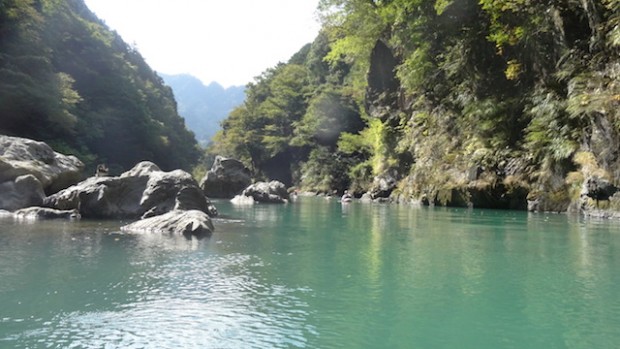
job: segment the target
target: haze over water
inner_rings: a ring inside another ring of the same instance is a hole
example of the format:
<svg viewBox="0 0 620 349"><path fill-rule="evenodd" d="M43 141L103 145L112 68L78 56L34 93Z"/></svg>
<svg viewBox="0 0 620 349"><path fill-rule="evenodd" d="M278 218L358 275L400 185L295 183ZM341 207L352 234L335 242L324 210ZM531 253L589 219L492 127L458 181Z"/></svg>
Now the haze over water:
<svg viewBox="0 0 620 349"><path fill-rule="evenodd" d="M618 348L620 333L620 222L586 221L561 215L529 214L522 212L450 209L352 203L347 205L321 199L306 199L284 206L259 205L235 208L227 202L216 202L224 218L215 221L217 231L212 238L199 241L160 235L130 235L119 233L120 222L46 222L24 225L0 220L0 347L39 348L587 348Z"/></svg>

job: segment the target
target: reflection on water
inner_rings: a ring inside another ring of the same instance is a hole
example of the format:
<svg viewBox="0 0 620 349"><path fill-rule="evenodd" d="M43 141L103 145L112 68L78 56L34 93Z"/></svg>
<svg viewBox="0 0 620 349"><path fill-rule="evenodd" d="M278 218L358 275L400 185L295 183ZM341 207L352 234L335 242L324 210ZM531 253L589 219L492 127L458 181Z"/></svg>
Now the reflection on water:
<svg viewBox="0 0 620 349"><path fill-rule="evenodd" d="M93 312L77 311L59 314L47 324L54 326L23 333L12 340L28 342L29 337L45 338L56 343L70 344L80 348L92 348L105 346L128 348L160 347L199 348L236 348L252 346L261 347L278 347L299 346L305 343L304 334L305 330L304 317L307 305L297 299L292 291L277 285L266 286L249 275L240 273L249 261L247 256L232 255L224 257L201 261L197 260L169 269L147 271L138 277L144 282L129 280L133 285L129 289L123 285L114 285L129 290L137 287L138 293L131 302L120 303L112 309ZM230 277L231 270L235 270L235 276Z"/></svg>
<svg viewBox="0 0 620 349"><path fill-rule="evenodd" d="M0 347L63 348L399 348L615 348L620 341L620 226L617 222L587 221L564 216L483 210L413 208L406 206L352 203L343 205L334 201L305 198L288 205L233 206L225 202L216 203L224 218L215 221L216 232L211 239L199 240L156 234L124 234L119 231L120 222L47 222L43 224L16 225L0 221Z"/></svg>

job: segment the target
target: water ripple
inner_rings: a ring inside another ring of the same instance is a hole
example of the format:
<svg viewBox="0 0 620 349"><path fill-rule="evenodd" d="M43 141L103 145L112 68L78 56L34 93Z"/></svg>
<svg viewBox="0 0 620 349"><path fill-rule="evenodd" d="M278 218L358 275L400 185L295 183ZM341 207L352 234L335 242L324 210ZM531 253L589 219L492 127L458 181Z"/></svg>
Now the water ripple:
<svg viewBox="0 0 620 349"><path fill-rule="evenodd" d="M150 348L154 347L171 348L276 348L305 347L307 336L314 328L306 323L308 305L295 296L298 291L283 286L263 283L247 268L257 264L256 258L246 255L232 254L204 259L195 258L188 262L171 263L161 269L149 271L142 275L143 280L137 283L141 288L137 293L141 295L133 303L118 305L116 310L87 312L81 311L59 314L51 321L51 325L22 333L6 340L28 343L42 341L52 346L60 346L68 348ZM127 288L121 283L110 284L110 290Z"/></svg>

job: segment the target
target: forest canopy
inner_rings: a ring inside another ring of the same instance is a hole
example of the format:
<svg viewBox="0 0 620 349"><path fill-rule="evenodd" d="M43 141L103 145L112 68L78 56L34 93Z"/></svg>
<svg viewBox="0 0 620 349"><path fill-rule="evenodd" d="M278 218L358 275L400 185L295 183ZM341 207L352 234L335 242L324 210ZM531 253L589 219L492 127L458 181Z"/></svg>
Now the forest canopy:
<svg viewBox="0 0 620 349"><path fill-rule="evenodd" d="M172 91L146 63L137 50L125 43L118 34L112 31L88 9L82 0L1 0L0 5L0 133L45 141L58 151L77 156L91 168L98 163L106 163L114 173L130 168L138 161L152 160L164 169L184 168L189 169L195 164L200 154L193 134L186 129L183 119L179 116Z"/></svg>
<svg viewBox="0 0 620 349"><path fill-rule="evenodd" d="M526 200L539 200L553 210L579 195L580 184L593 175L620 184L620 0L320 0L320 15L324 27L314 43L301 49L289 62L269 69L250 86L245 104L234 111L225 122L212 151L242 159L260 176L275 177L309 190L325 191L350 189L377 197L388 195L447 204L469 204L474 201L483 206L521 208Z"/></svg>

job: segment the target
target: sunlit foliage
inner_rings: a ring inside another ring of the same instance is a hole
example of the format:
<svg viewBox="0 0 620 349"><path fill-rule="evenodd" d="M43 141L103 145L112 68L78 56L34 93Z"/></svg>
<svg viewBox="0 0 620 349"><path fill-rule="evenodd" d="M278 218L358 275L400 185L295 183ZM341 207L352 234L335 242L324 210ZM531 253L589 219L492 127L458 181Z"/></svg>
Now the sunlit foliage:
<svg viewBox="0 0 620 349"><path fill-rule="evenodd" d="M329 174L315 167L328 162L324 146L346 156L350 186L362 191L371 188L374 177L397 172L403 193L431 200L441 194L471 190L508 192L525 189L535 196L548 190L548 197L566 199L572 195L580 176L571 175L571 181L563 179L583 166L574 156L581 152L595 155L597 167L617 168L619 164L620 109L620 1L611 0L321 0L319 5L323 28L321 35L304 53L307 57L294 63L306 65L310 88L304 90L304 113L288 113L293 137L281 140L260 137L275 144L262 146L263 162L290 139L291 161L311 159L313 177ZM398 89L370 92L369 83L377 71L398 81ZM373 61L373 51L379 43L386 46L396 63L392 68ZM341 127L344 115L354 115L364 129L347 130ZM264 133L282 123L281 119L269 116L255 131ZM620 171L608 171L612 180L620 184ZM268 91L268 85L260 79L253 88ZM325 188L327 181L314 180L317 186ZM309 172L309 167L301 166L300 173ZM237 144L229 135L226 141Z"/></svg>
<svg viewBox="0 0 620 349"><path fill-rule="evenodd" d="M44 140L60 151L77 155L91 167L102 161L116 172L132 167L137 161L152 160L165 169L181 168L190 169L199 156L193 134L187 130L177 111L172 92L146 63L139 53L128 45L90 12L82 0L3 0L0 6L0 133Z"/></svg>

